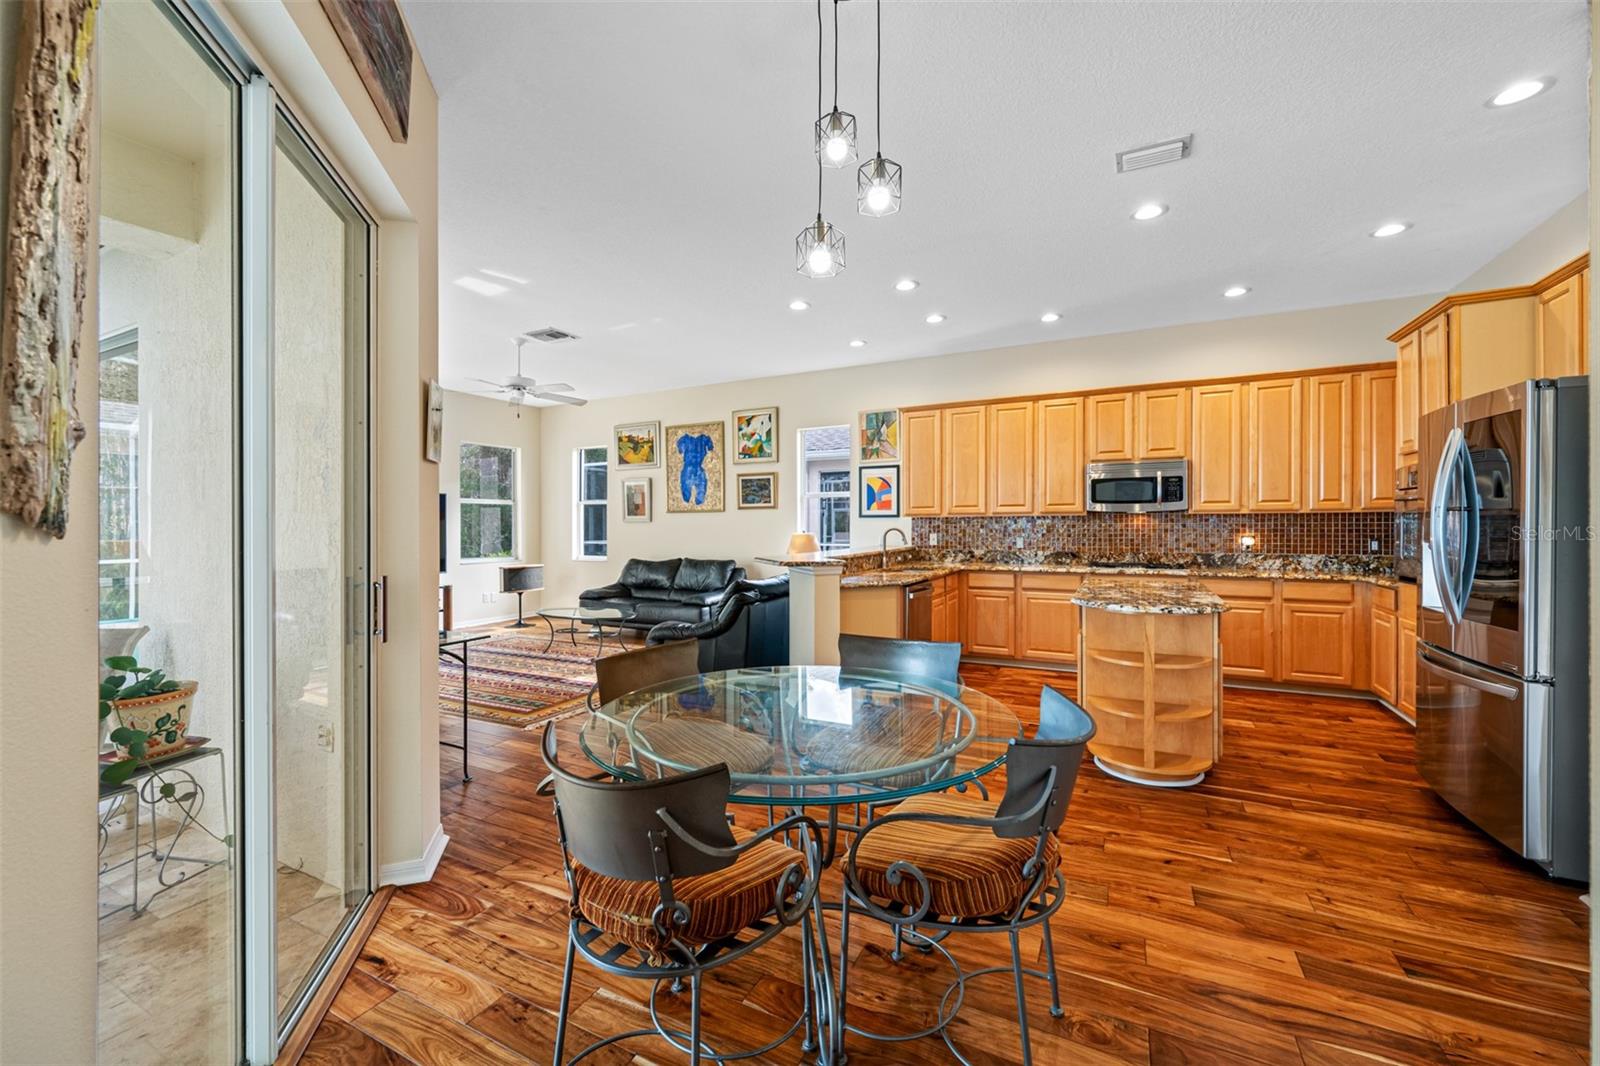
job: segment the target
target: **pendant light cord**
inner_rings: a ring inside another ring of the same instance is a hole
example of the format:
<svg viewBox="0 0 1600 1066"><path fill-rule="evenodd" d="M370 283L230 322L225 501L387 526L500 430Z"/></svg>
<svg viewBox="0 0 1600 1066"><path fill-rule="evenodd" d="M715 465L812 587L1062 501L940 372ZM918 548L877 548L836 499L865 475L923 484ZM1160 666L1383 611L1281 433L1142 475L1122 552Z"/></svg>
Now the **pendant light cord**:
<svg viewBox="0 0 1600 1066"><path fill-rule="evenodd" d="M881 61L882 57L881 40L881 0L875 0L876 32L877 37L876 48L876 67L875 80L877 140L877 155L881 158L882 129L881 120Z"/></svg>
<svg viewBox="0 0 1600 1066"><path fill-rule="evenodd" d="M839 31L838 24L838 18L839 0L833 0L834 60L833 83L833 111L837 112L839 55L838 50Z"/></svg>
<svg viewBox="0 0 1600 1066"><path fill-rule="evenodd" d="M816 0L816 10L818 38L818 68L816 113L820 116L823 97L823 28L821 5L822 0ZM823 169L821 155L821 145L819 140L817 154L817 219L821 221L823 191ZM820 128L817 135L820 137Z"/></svg>

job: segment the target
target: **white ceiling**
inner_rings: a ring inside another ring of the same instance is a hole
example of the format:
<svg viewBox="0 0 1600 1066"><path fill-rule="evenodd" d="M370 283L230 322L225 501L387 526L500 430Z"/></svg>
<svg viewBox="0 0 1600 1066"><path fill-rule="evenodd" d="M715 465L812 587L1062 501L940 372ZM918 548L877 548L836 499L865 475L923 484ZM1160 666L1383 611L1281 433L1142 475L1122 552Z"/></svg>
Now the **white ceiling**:
<svg viewBox="0 0 1600 1066"><path fill-rule="evenodd" d="M450 387L509 373L512 334L552 324L583 338L559 347L530 346L530 374L569 381L592 397L1437 291L1451 287L1587 188L1587 11L1582 1L1518 3L1037 3L892 1L883 6L885 154L905 165L904 210L885 220L855 214L853 171L826 171L825 212L848 236L848 269L832 280L806 280L793 271L792 238L814 216L815 7L807 2L512 3L405 0L405 10L441 98L441 375ZM843 4L840 105L857 113L867 146L872 142L872 4ZM1114 173L1114 152L1192 132L1190 159L1132 175ZM1510 81L1553 76L1553 88L1522 105L1490 110L1484 102ZM451 283L484 267L528 279L501 296L478 296ZM1131 223L1128 213L1146 199L1170 203L1170 214L1152 223ZM1415 224L1401 237L1377 241L1367 233L1391 218ZM1254 290L1237 302L1219 297L1234 282ZM892 289L902 275L923 283L909 295ZM786 309L796 296L813 303L804 314ZM937 328L922 321L933 310L950 316Z"/></svg>

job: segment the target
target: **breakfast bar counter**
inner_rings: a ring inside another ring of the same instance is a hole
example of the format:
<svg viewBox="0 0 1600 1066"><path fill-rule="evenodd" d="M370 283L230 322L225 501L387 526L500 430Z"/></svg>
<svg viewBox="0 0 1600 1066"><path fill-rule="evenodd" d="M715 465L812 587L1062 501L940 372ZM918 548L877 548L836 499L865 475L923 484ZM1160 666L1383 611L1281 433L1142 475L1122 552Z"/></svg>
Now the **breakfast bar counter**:
<svg viewBox="0 0 1600 1066"><path fill-rule="evenodd" d="M1080 610L1079 645L1079 700L1097 724L1097 734L1088 746L1097 766L1109 775L1138 784L1163 787L1185 787L1199 783L1220 758L1222 748L1220 614L1228 608L1219 597L1191 579L1135 580L1091 577L1071 597Z"/></svg>

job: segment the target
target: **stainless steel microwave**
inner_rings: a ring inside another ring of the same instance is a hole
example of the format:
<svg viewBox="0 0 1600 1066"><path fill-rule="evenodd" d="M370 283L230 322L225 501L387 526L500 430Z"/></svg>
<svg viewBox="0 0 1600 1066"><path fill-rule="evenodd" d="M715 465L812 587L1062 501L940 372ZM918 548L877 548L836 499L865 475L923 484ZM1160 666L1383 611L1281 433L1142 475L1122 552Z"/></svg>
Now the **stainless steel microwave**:
<svg viewBox="0 0 1600 1066"><path fill-rule="evenodd" d="M1185 459L1129 462L1105 462L1088 464L1086 468L1086 509L1090 511L1121 512L1183 511L1188 509L1188 465Z"/></svg>

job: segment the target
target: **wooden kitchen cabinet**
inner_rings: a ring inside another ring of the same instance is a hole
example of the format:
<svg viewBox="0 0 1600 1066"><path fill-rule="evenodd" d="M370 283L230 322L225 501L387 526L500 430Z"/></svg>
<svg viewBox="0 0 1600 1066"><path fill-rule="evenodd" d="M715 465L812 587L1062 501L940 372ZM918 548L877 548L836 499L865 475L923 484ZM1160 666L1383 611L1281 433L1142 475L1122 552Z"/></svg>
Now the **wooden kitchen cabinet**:
<svg viewBox="0 0 1600 1066"><path fill-rule="evenodd" d="M1399 632L1395 593L1394 589L1376 588L1372 590L1372 609L1369 622L1369 690L1392 706L1395 702L1397 691Z"/></svg>
<svg viewBox="0 0 1600 1066"><path fill-rule="evenodd" d="M1587 270L1548 287L1537 295L1536 342L1536 377L1553 377L1586 374L1588 369L1585 322Z"/></svg>
<svg viewBox="0 0 1600 1066"><path fill-rule="evenodd" d="M1006 573L974 572L966 575L966 590L964 600L964 651L971 655L1002 658L1014 658L1016 649L1016 595L1014 574Z"/></svg>
<svg viewBox="0 0 1600 1066"><path fill-rule="evenodd" d="M1418 429L1420 410L1419 374L1419 335L1412 331L1397 342L1396 387L1395 391L1396 419L1395 438L1400 467L1416 461L1418 453Z"/></svg>
<svg viewBox="0 0 1600 1066"><path fill-rule="evenodd" d="M1419 411L1423 414L1443 407L1451 403L1450 330L1450 312L1445 311L1426 322L1418 330L1418 381Z"/></svg>
<svg viewBox="0 0 1600 1066"><path fill-rule="evenodd" d="M1252 382L1247 385L1247 419L1248 447L1247 508L1253 511L1297 511L1302 509L1304 497L1303 379L1296 377Z"/></svg>
<svg viewBox="0 0 1600 1066"><path fill-rule="evenodd" d="M1017 598L1016 655L1023 660L1059 663L1076 663L1080 608L1070 600L1082 579L1079 575L1023 573L1019 576Z"/></svg>
<svg viewBox="0 0 1600 1066"><path fill-rule="evenodd" d="M1353 585L1345 582L1284 581L1281 588L1278 679L1287 682L1353 688L1357 678L1356 609Z"/></svg>
<svg viewBox="0 0 1600 1066"><path fill-rule="evenodd" d="M1369 371L1358 374L1356 473L1357 479L1356 506L1363 510L1392 511L1395 503L1394 488L1400 458L1396 440L1398 392L1397 371Z"/></svg>
<svg viewBox="0 0 1600 1066"><path fill-rule="evenodd" d="M1538 312L1537 299L1530 295L1469 302L1452 308L1449 313L1449 385L1448 398L1451 402L1515 384L1537 375L1536 339Z"/></svg>
<svg viewBox="0 0 1600 1066"><path fill-rule="evenodd" d="M1038 401L1035 416L1037 428L1035 487L1037 495L1036 509L1043 514L1082 513L1084 509L1084 457L1083 396L1069 396Z"/></svg>
<svg viewBox="0 0 1600 1066"><path fill-rule="evenodd" d="M902 420L903 480L902 492L907 516L937 516L943 513L942 410L907 411Z"/></svg>
<svg viewBox="0 0 1600 1066"><path fill-rule="evenodd" d="M1135 458L1136 438L1135 429L1136 413L1134 392L1092 394L1086 397L1086 429L1085 462L1131 460Z"/></svg>
<svg viewBox="0 0 1600 1066"><path fill-rule="evenodd" d="M950 608L946 588L946 579L939 579L934 582L929 640L936 642L944 642L950 639L948 635L950 630L949 619Z"/></svg>
<svg viewBox="0 0 1600 1066"><path fill-rule="evenodd" d="M1245 470L1244 394L1246 386L1238 383L1198 385L1192 389L1192 419L1189 491L1191 512L1243 512L1246 503Z"/></svg>
<svg viewBox="0 0 1600 1066"><path fill-rule="evenodd" d="M943 433L944 513L954 515L979 515L987 513L988 447L987 420L988 409L986 405L968 405L943 409Z"/></svg>
<svg viewBox="0 0 1600 1066"><path fill-rule="evenodd" d="M1403 583L1398 589L1396 691L1394 707L1414 719L1416 714L1416 661L1417 639L1418 589L1417 584Z"/></svg>
<svg viewBox="0 0 1600 1066"><path fill-rule="evenodd" d="M1311 375L1305 379L1307 398L1305 455L1307 464L1305 487L1308 509L1315 511L1350 511L1356 508L1356 450L1355 425L1356 382L1354 373Z"/></svg>
<svg viewBox="0 0 1600 1066"><path fill-rule="evenodd" d="M1220 639L1222 647L1222 672L1225 677L1272 681L1276 677L1278 608L1274 581L1265 579L1209 579L1201 583L1223 599L1229 609L1220 616Z"/></svg>
<svg viewBox="0 0 1600 1066"><path fill-rule="evenodd" d="M989 405L987 413L988 437L987 514L1028 514L1034 510L1034 480L1035 405L1032 400Z"/></svg>
<svg viewBox="0 0 1600 1066"><path fill-rule="evenodd" d="M1190 443L1190 389L1183 387L1142 390L1135 394L1134 415L1135 437L1135 459L1183 458L1188 456Z"/></svg>

